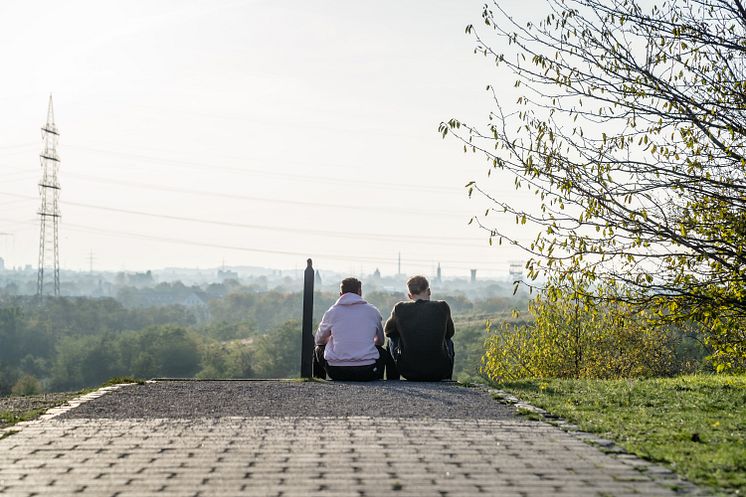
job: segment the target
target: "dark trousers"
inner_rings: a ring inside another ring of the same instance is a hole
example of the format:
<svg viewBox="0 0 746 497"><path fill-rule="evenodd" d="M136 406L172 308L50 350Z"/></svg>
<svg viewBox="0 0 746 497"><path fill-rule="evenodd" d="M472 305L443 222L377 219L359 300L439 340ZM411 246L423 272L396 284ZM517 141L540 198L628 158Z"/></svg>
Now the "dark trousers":
<svg viewBox="0 0 746 497"><path fill-rule="evenodd" d="M392 378L392 375L388 375L387 379L399 379L399 373L397 368L396 370L396 363L400 355L400 350L399 346L400 336L393 337L389 336L387 340L387 350L391 358L394 365L394 371L396 371L396 377ZM447 351L450 361L450 373L447 378L442 379L452 379L455 356L455 348L452 339L446 338L446 345Z"/></svg>
<svg viewBox="0 0 746 497"><path fill-rule="evenodd" d="M327 376L333 380L340 381L365 381L382 380L385 372L388 379L391 379L396 367L388 351L380 346L376 346L379 353L379 357L374 364L363 366L330 366L324 358L325 346L316 346L314 350L313 361L313 376L316 378L326 379ZM398 372L396 372L396 378L392 379L398 379Z"/></svg>

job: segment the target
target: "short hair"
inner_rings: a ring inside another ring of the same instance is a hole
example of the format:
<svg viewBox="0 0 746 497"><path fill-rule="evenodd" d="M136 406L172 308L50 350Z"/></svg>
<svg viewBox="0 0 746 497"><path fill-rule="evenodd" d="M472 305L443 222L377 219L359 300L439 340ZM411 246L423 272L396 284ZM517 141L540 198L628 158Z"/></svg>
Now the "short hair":
<svg viewBox="0 0 746 497"><path fill-rule="evenodd" d="M421 294L429 288L429 282L425 277L420 275L416 275L408 279L407 283L407 287L410 294L415 295Z"/></svg>
<svg viewBox="0 0 746 497"><path fill-rule="evenodd" d="M347 278L343 279L340 285L340 291L342 294L347 293L360 293L362 285L361 281L356 278L352 277Z"/></svg>

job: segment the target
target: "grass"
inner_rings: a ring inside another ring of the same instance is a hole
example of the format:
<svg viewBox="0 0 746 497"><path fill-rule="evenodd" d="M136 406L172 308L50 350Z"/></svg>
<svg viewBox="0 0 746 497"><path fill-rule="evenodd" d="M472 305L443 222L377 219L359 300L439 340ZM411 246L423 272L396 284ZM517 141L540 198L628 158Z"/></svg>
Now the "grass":
<svg viewBox="0 0 746 497"><path fill-rule="evenodd" d="M533 410L522 407L518 407L517 412L518 415L522 416L527 419L534 421L541 421L543 418L543 416Z"/></svg>
<svg viewBox="0 0 746 497"><path fill-rule="evenodd" d="M50 409L64 404L70 400L103 387L124 383L133 383L144 384L144 380L127 376L111 378L99 387L87 388L74 392L53 393L23 396L0 397L0 429L7 428L21 422L36 419ZM13 432L6 430L0 434L0 438L4 438Z"/></svg>
<svg viewBox="0 0 746 497"><path fill-rule="evenodd" d="M124 384L133 383L141 385L145 384L147 382L143 379L131 376L117 376L111 378L96 388L91 389L91 391L97 390L98 388L111 386L119 384Z"/></svg>
<svg viewBox="0 0 746 497"><path fill-rule="evenodd" d="M49 408L38 408L20 411L8 410L0 411L0 425L7 426L11 426L17 423L32 420L38 417L45 412Z"/></svg>
<svg viewBox="0 0 746 497"><path fill-rule="evenodd" d="M578 425L581 430L599 434L605 438L611 439L628 451L648 460L664 463L681 475L693 482L740 495L746 495L746 375L693 375L671 378L628 380L535 380L504 383L497 386L531 403Z"/></svg>
<svg viewBox="0 0 746 497"><path fill-rule="evenodd" d="M81 394L81 392L59 393L51 395L37 395L13 397L0 399L0 430L5 429L18 423L35 419L42 415L48 410L63 404ZM4 438L13 432L5 430L0 433L0 438Z"/></svg>

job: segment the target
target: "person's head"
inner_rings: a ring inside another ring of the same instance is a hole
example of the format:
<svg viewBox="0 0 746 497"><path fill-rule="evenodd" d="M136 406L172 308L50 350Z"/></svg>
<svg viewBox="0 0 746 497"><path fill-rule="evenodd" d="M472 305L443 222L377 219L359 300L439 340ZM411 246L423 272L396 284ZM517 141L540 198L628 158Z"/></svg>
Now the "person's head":
<svg viewBox="0 0 746 497"><path fill-rule="evenodd" d="M411 300L429 300L431 293L428 280L424 276L419 275L411 277L407 282L408 296Z"/></svg>
<svg viewBox="0 0 746 497"><path fill-rule="evenodd" d="M350 277L342 280L340 287L340 295L347 293L354 293L362 296L362 285L361 281L354 277Z"/></svg>

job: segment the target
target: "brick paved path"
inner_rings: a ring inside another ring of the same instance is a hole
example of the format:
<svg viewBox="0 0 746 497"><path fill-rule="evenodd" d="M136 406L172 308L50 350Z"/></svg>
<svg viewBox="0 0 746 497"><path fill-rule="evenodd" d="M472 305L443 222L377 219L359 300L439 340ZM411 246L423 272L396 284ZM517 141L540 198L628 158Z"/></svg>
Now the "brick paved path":
<svg viewBox="0 0 746 497"><path fill-rule="evenodd" d="M466 496L534 496L557 495L590 496L658 496L681 495L670 488L675 485L699 493L664 470L626 455L605 454L573 435L546 424L504 415L494 412L462 414L456 419L423 416L395 419L395 412L388 416L298 416L298 412L286 412L287 416L174 416L171 411L167 417L127 418L121 411L127 407L112 401L129 389L148 392L147 387L128 386L80 406L95 414L51 417L22 426L19 432L0 441L0 494L4 496L58 495L135 496L339 496L364 497L385 495L421 497ZM431 401L441 391L479 404L487 395L452 385L438 385L436 391L423 384L399 389L410 398L409 406ZM109 398L112 417L94 407ZM271 404L292 407L292 395L283 400L271 399ZM324 391L333 393L337 385L327 384ZM175 398L165 404L178 407L180 399ZM283 389L294 388L292 383L283 383ZM271 383L261 386L265 390L273 388ZM383 382L372 388L387 388ZM307 388L298 382L296 389Z"/></svg>

